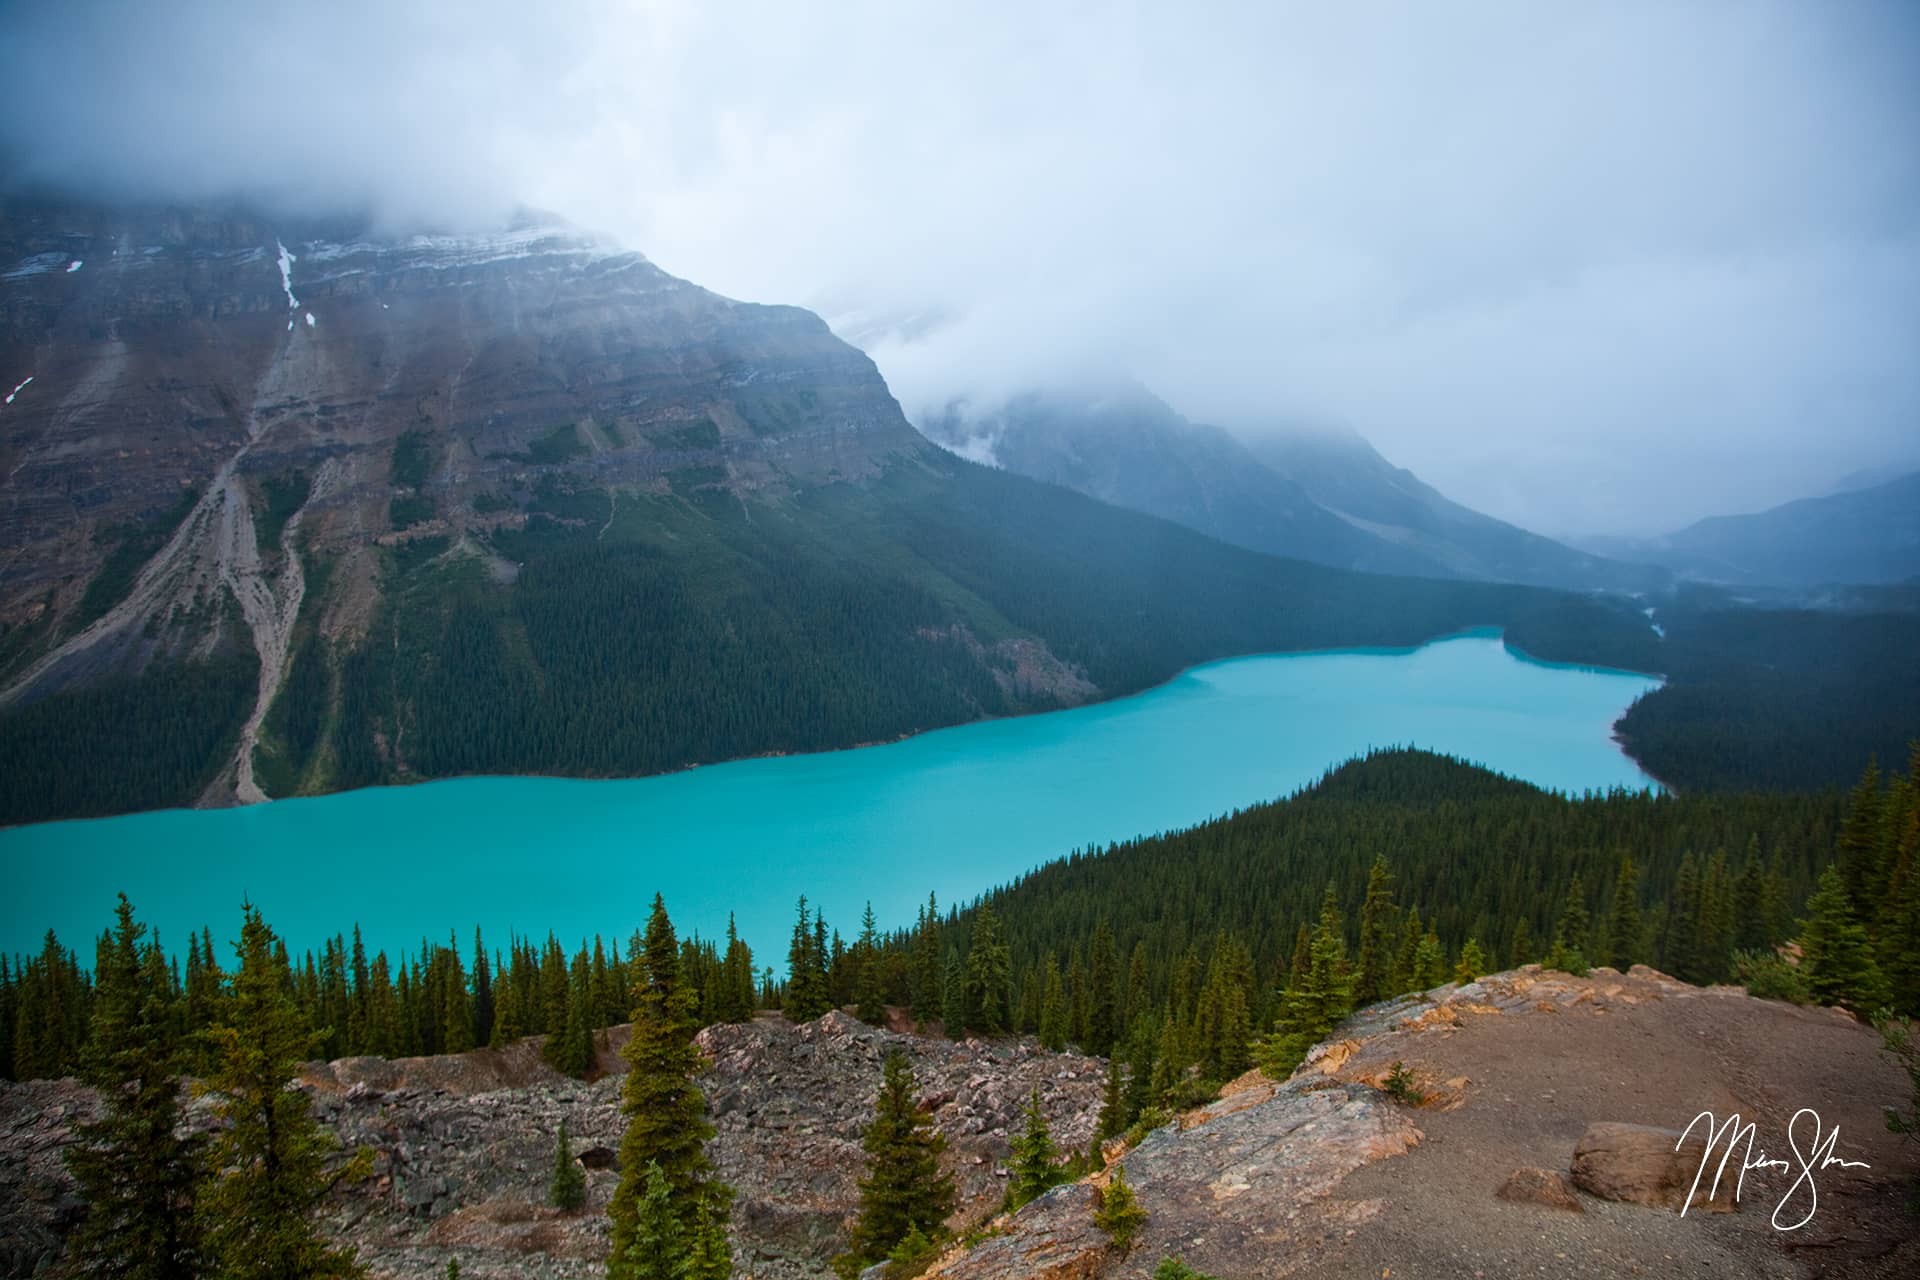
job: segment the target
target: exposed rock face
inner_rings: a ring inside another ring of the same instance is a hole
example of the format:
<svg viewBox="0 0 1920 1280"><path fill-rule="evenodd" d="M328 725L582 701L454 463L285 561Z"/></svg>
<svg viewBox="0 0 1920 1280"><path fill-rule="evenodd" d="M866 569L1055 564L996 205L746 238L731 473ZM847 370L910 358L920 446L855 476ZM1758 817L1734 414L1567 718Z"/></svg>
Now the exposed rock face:
<svg viewBox="0 0 1920 1280"><path fill-rule="evenodd" d="M374 1149L374 1175L338 1198L328 1226L382 1276L438 1279L454 1257L467 1277L588 1277L602 1274L609 1241L605 1207L619 1177L615 1159L623 1131L617 1073L589 1083L558 1076L541 1062L537 1039L504 1050L391 1062L365 1057L311 1066L303 1075L317 1117L346 1144ZM717 1133L708 1150L721 1175L737 1189L732 1228L738 1274L773 1279L829 1275L828 1260L843 1247L865 1161L858 1143L871 1116L884 1054L896 1044L910 1055L925 1108L949 1140L947 1163L960 1194L959 1226L997 1210L1005 1190L999 1172L1030 1090L1036 1089L1061 1147L1088 1145L1100 1104L1105 1068L1095 1059L1043 1051L1030 1041L956 1042L880 1031L838 1012L798 1027L778 1017L702 1031L699 1042L714 1062L702 1080ZM8 1276L28 1276L57 1250L81 1209L59 1158L75 1122L98 1105L91 1091L70 1081L0 1086L0 1259ZM587 1177L588 1208L576 1217L546 1207L556 1130L563 1117ZM616 1028L600 1052L601 1068L616 1068L625 1028ZM207 1121L207 1104L191 1107L198 1124Z"/></svg>
<svg viewBox="0 0 1920 1280"><path fill-rule="evenodd" d="M535 217L491 235L380 236L348 224L275 222L243 211L114 208L0 199L0 382L31 380L0 411L0 544L10 549L0 595L0 624L56 623L71 615L114 542L102 531L159 517L194 492L199 502L142 573L133 606L23 653L0 687L0 703L207 643L204 619L189 627L186 614L267 595L244 619L253 636L264 629L255 613L291 612L274 547L252 554L263 479L295 468L328 478L301 507L308 549L353 558L398 535L388 515L393 447L404 431L428 433L430 468L418 487L435 512L420 529L453 537L512 517L473 510L472 498L510 482L659 486L675 473L742 491L867 476L884 457L925 452L870 361L804 309L736 303L666 274L643 257ZM372 603L343 593L337 626L365 625ZM556 428L576 432L555 447Z"/></svg>
<svg viewBox="0 0 1920 1280"><path fill-rule="evenodd" d="M933 1269L929 1274L963 1280L1024 1276L1069 1280L1109 1274L1134 1275L1140 1260L1176 1255L1203 1271L1231 1274L1268 1274L1375 1213L1378 1206L1333 1194L1354 1167L1405 1153L1422 1137L1410 1118L1369 1086L1305 1080L1246 1089L1151 1133L1119 1163L1149 1218L1130 1261L1112 1258L1111 1240L1092 1224L1091 1188L1059 1189L1014 1217L1015 1229Z"/></svg>
<svg viewBox="0 0 1920 1280"><path fill-rule="evenodd" d="M1736 988L1694 988L1643 968L1576 978L1531 967L1374 1006L1347 1020L1284 1085L1244 1079L1220 1101L1148 1136L1123 1162L1148 1219L1139 1247L1121 1257L1091 1225L1092 1189L1064 1188L998 1224L998 1235L941 1262L933 1274L979 1280L1146 1278L1169 1255L1217 1277L1274 1277L1745 1274L1897 1277L1920 1273L1920 1248L1903 1205L1916 1154L1885 1131L1879 1107L1904 1101L1906 1084L1868 1029L1842 1014L1752 999ZM1653 1186L1672 1183L1678 1130L1702 1110L1756 1119L1768 1154L1784 1152L1787 1120L1799 1106L1813 1106L1840 1135L1838 1155L1873 1167L1822 1172L1817 1217L1789 1237L1768 1221L1794 1174L1749 1174L1742 1213L1701 1213L1581 1195L1561 1171L1611 1160L1638 1126ZM1377 1088L1398 1060L1408 1067L1426 1100L1416 1108L1394 1107ZM1582 1142L1591 1125L1617 1140Z"/></svg>

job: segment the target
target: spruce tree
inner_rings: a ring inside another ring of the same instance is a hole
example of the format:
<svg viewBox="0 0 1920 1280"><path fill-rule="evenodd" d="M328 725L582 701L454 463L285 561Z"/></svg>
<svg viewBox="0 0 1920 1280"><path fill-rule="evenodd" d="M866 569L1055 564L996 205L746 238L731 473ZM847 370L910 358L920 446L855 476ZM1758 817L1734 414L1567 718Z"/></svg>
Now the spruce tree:
<svg viewBox="0 0 1920 1280"><path fill-rule="evenodd" d="M485 1046L490 1044L495 1013L495 1001L490 964L484 946L480 929L476 926L474 938L474 951L472 969L473 995L471 1011L472 1019L470 1045Z"/></svg>
<svg viewBox="0 0 1920 1280"><path fill-rule="evenodd" d="M1820 878L1818 889L1808 903L1800 940L1802 949L1801 969L1812 997L1823 1004L1838 1005L1858 1014L1870 1014L1882 1005L1887 994L1865 928L1857 921L1846 883L1835 866L1829 865Z"/></svg>
<svg viewBox="0 0 1920 1280"><path fill-rule="evenodd" d="M676 1211L667 1177L657 1164L650 1162L635 1176L637 1194L633 1210L633 1222L624 1235L616 1233L613 1255L609 1259L609 1276L635 1280L688 1280L688 1255L689 1234L683 1222L683 1215Z"/></svg>
<svg viewBox="0 0 1920 1280"><path fill-rule="evenodd" d="M1416 950L1414 969L1415 974L1414 985L1417 990L1427 991L1445 984L1448 979L1445 950L1436 934L1429 930L1422 938Z"/></svg>
<svg viewBox="0 0 1920 1280"><path fill-rule="evenodd" d="M1040 1102L1038 1087L1031 1092L1025 1112L1023 1130L1012 1140L1006 1206L1007 1210L1015 1210L1032 1201L1063 1180L1063 1171L1055 1164L1059 1153L1051 1137Z"/></svg>
<svg viewBox="0 0 1920 1280"><path fill-rule="evenodd" d="M583 1077L594 1067L593 1024L595 1020L591 1000L589 964L584 946L574 959L569 985L569 998L564 1026L559 1033L548 1037L545 1049L545 1057L555 1069L577 1078Z"/></svg>
<svg viewBox="0 0 1920 1280"><path fill-rule="evenodd" d="M1065 991L1056 955L1049 950L1042 975L1043 992L1038 1022L1038 1036L1044 1047L1055 1052L1064 1050L1067 1040L1067 1013Z"/></svg>
<svg viewBox="0 0 1920 1280"><path fill-rule="evenodd" d="M884 1024L886 1017L881 952L878 941L872 907L869 900L863 913L862 930L854 948L857 959L856 990L856 1017L871 1025Z"/></svg>
<svg viewBox="0 0 1920 1280"><path fill-rule="evenodd" d="M965 971L957 951L949 947L944 969L942 1009L943 1030L948 1038L956 1040L964 1038L966 1031L966 998Z"/></svg>
<svg viewBox="0 0 1920 1280"><path fill-rule="evenodd" d="M1641 926L1638 893L1638 873L1631 856L1624 854L1615 880L1613 901L1608 921L1606 964L1624 973L1638 960Z"/></svg>
<svg viewBox="0 0 1920 1280"><path fill-rule="evenodd" d="M1508 955L1511 966L1517 968L1536 962L1537 958L1531 930L1526 916L1522 915L1516 919L1508 943Z"/></svg>
<svg viewBox="0 0 1920 1280"><path fill-rule="evenodd" d="M311 1118L307 1094L287 1086L315 1042L286 986L286 969L274 934L254 907L246 907L238 950L239 965L220 1021L208 1033L216 1052L214 1068L203 1086L221 1123L211 1139L208 1167L218 1171L199 1194L198 1213L212 1270L225 1280L315 1280L364 1274L351 1249L326 1245L314 1224L315 1213L337 1183L366 1171L371 1153L364 1152L341 1166L337 1146Z"/></svg>
<svg viewBox="0 0 1920 1280"><path fill-rule="evenodd" d="M915 933L912 993L912 1016L917 1024L922 1026L943 1018L945 969L936 898L930 893L926 906L919 914Z"/></svg>
<svg viewBox="0 0 1920 1280"><path fill-rule="evenodd" d="M797 1023L812 1021L827 1012L832 1006L827 986L822 924L817 915L810 920L807 900L803 895L798 901L798 917L789 946L789 975L784 1010L789 1020Z"/></svg>
<svg viewBox="0 0 1920 1280"><path fill-rule="evenodd" d="M989 1036L998 1035L1009 1029L1012 970L1009 947L1000 939L998 922L989 902L983 899L975 911L971 938L966 961L966 1007L969 1027Z"/></svg>
<svg viewBox="0 0 1920 1280"><path fill-rule="evenodd" d="M1460 956L1454 970L1453 979L1456 983L1470 983L1481 977L1486 965L1480 944L1477 938L1470 937L1462 948Z"/></svg>
<svg viewBox="0 0 1920 1280"><path fill-rule="evenodd" d="M1092 944L1089 977L1087 1036L1083 1048L1086 1053L1098 1057L1110 1056L1120 1035L1120 981L1119 960L1111 928L1103 915L1096 923Z"/></svg>
<svg viewBox="0 0 1920 1280"><path fill-rule="evenodd" d="M945 1219L953 1210L955 1194L951 1176L941 1171L938 1163L946 1141L916 1105L914 1076L905 1055L896 1047L886 1057L874 1119L862 1139L867 1158L867 1175L859 1182L859 1213L847 1251L836 1260L836 1267L846 1276L886 1258L915 1229L930 1240L945 1235Z"/></svg>
<svg viewBox="0 0 1920 1280"><path fill-rule="evenodd" d="M1109 1235L1115 1248L1124 1253L1131 1250L1148 1217L1126 1179L1123 1166L1116 1164L1105 1188L1100 1191L1093 1216L1095 1225Z"/></svg>
<svg viewBox="0 0 1920 1280"><path fill-rule="evenodd" d="M1418 977L1416 965L1419 946L1425 931L1417 908L1410 906L1404 918L1391 978L1392 995L1402 994L1416 989Z"/></svg>
<svg viewBox="0 0 1920 1280"><path fill-rule="evenodd" d="M1269 1075L1279 1079L1290 1073L1312 1046L1322 1039L1352 1010L1350 973L1346 956L1343 922L1333 887L1329 885L1323 899L1319 922L1310 938L1308 969L1302 981L1284 993L1281 1012L1273 1032L1261 1048L1259 1066Z"/></svg>
<svg viewBox="0 0 1920 1280"><path fill-rule="evenodd" d="M1583 949L1589 930L1589 916L1585 905L1584 890L1580 877L1576 874L1570 886L1565 907L1557 925L1552 948L1545 963L1547 968L1566 972L1575 976L1583 976L1587 970L1587 963Z"/></svg>
<svg viewBox="0 0 1920 1280"><path fill-rule="evenodd" d="M1360 920L1360 947L1357 959L1353 994L1356 1005L1363 1006L1397 994L1388 990L1393 974L1395 909L1392 899L1392 876L1385 856L1377 854L1371 868Z"/></svg>
<svg viewBox="0 0 1920 1280"><path fill-rule="evenodd" d="M676 1220L677 1239L683 1244L696 1233L701 1212L723 1215L732 1190L713 1178L704 1145L714 1132L705 1115L705 1100L694 1079L704 1064L694 1039L694 998L682 976L679 948L661 896L656 895L642 946L631 958L637 971L631 1036L622 1054L629 1067L623 1088L622 1109L628 1123L621 1146L622 1175L609 1206L614 1241L609 1266L610 1280L637 1280L651 1273L637 1270L643 1195L651 1194L650 1179L657 1177Z"/></svg>
<svg viewBox="0 0 1920 1280"><path fill-rule="evenodd" d="M199 1175L199 1141L175 1136L179 1121L176 1031L170 979L157 944L142 943L147 926L136 922L127 896L120 894L115 928L97 963L88 1045L82 1059L82 1078L100 1090L106 1107L101 1119L78 1126L65 1158L88 1209L69 1243L69 1259L77 1274L125 1276L128 1280L184 1280L199 1275L203 1267L193 1210Z"/></svg>
<svg viewBox="0 0 1920 1280"><path fill-rule="evenodd" d="M566 1120L562 1117L557 1134L553 1171L550 1183L550 1200L554 1207L568 1213L577 1213L584 1207L586 1198L586 1181L584 1171L572 1153Z"/></svg>

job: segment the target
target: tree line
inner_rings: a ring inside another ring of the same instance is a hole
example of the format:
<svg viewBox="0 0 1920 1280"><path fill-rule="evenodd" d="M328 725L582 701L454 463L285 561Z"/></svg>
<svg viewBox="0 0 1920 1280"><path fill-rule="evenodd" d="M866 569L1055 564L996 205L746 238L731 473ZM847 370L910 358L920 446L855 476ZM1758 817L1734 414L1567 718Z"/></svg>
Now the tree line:
<svg viewBox="0 0 1920 1280"><path fill-rule="evenodd" d="M170 964L122 894L113 927L100 943L80 1075L102 1092L103 1114L79 1125L65 1158L86 1207L67 1249L71 1272L173 1280L216 1275L226 1280L343 1279L367 1274L352 1248L327 1240L317 1217L337 1190L369 1175L373 1152L344 1150L312 1117L307 1093L287 1086L324 1037L301 1006L283 945L255 908L246 908L230 973L217 974L215 1012L207 1026L187 1031L178 1018L181 995ZM693 1037L701 1021L693 983L662 901L659 897L622 973L632 1035L624 1051L622 1174L606 1209L613 1225L609 1280L722 1280L732 1272L726 1225L732 1190L714 1178L704 1145L713 1133L695 1077L703 1066ZM213 1103L211 1126L186 1123L184 1075ZM584 1204L577 1190L568 1194L573 1212ZM569 1158L564 1176L579 1175Z"/></svg>

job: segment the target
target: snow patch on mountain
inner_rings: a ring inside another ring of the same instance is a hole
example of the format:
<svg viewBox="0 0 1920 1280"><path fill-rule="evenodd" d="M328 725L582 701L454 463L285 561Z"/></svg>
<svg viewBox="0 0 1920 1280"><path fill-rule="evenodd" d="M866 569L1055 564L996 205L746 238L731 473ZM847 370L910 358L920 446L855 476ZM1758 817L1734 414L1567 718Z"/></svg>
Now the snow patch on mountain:
<svg viewBox="0 0 1920 1280"><path fill-rule="evenodd" d="M29 384L34 381L34 376L30 375L16 386L5 398L5 404L10 405L14 402L15 397Z"/></svg>
<svg viewBox="0 0 1920 1280"><path fill-rule="evenodd" d="M276 239L276 245L278 252L278 264L284 292L288 300L290 310L297 311L300 306L291 288L291 267L298 258L287 250L283 243ZM290 330L292 326L291 319L289 325Z"/></svg>

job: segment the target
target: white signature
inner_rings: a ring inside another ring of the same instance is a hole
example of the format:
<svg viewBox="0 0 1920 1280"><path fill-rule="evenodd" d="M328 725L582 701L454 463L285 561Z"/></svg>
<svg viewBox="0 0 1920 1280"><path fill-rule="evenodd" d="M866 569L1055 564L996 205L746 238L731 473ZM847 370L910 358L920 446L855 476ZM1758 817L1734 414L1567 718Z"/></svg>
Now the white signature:
<svg viewBox="0 0 1920 1280"><path fill-rule="evenodd" d="M1843 1159L1832 1154L1839 1137L1838 1125L1823 1137L1821 1117L1811 1108L1802 1108L1793 1115L1786 1132L1793 1159L1769 1158L1763 1150L1755 1152L1756 1123L1743 1123L1737 1113L1718 1125L1712 1111L1702 1111L1689 1125L1675 1146L1677 1152L1698 1125L1706 1124L1707 1140L1699 1169L1680 1212L1683 1217L1715 1152L1725 1140L1708 1194L1710 1200L1716 1193L1738 1146L1745 1144L1734 1189L1734 1200L1739 1202L1748 1170L1765 1168L1789 1173L1797 1162L1800 1173L1776 1207L1771 1220L1776 1230L1795 1231L1810 1222L1819 1206L1814 1174L1829 1167L1868 1168L1866 1162ZM1801 1217L1783 1226L1782 1216L1799 1197L1804 1186L1806 1208ZM1803 1117L1811 1117L1812 1133L1804 1153L1797 1136Z"/></svg>

